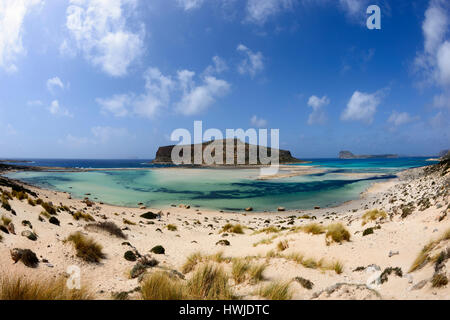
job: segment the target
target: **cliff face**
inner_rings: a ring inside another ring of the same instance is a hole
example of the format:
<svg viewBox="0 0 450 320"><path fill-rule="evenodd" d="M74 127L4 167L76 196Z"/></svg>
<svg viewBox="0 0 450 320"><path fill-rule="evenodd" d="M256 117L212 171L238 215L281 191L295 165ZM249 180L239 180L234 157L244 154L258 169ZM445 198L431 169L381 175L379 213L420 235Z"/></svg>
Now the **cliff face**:
<svg viewBox="0 0 450 320"><path fill-rule="evenodd" d="M398 158L398 155L394 154L373 155L354 155L352 152L348 151L341 151L339 154L339 158L342 159L381 159L394 158Z"/></svg>
<svg viewBox="0 0 450 320"><path fill-rule="evenodd" d="M233 145L232 155L234 159L234 163L226 163L226 150L227 140L219 140L202 143L201 148L202 154L205 149L208 148L208 152L214 157L217 151L218 150L222 149L223 159L223 165L238 165L238 151L241 147L245 152L245 163L240 165L251 165L250 161L249 152L251 150L251 145L236 139L231 142ZM165 146L159 148L156 154L156 157L153 163L158 164L173 164L171 155L175 145ZM294 163L301 163L305 161L294 158L288 150L279 150L279 164ZM265 152L269 158L273 151L273 149L260 146L252 146L252 147L256 148L257 153L257 161L256 165L261 165L259 157L259 152ZM186 147L191 148L191 164L194 164L194 160L196 148L194 147L197 146L193 144Z"/></svg>

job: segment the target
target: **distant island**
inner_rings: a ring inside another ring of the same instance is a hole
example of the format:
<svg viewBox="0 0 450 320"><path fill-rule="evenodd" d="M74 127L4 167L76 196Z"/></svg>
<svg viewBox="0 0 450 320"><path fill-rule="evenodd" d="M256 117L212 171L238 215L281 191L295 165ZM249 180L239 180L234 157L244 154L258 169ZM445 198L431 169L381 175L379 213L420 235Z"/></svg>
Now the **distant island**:
<svg viewBox="0 0 450 320"><path fill-rule="evenodd" d="M396 154L392 154L372 155L354 155L352 152L348 151L341 151L339 154L339 159L383 159L396 158L400 157Z"/></svg>
<svg viewBox="0 0 450 320"><path fill-rule="evenodd" d="M249 153L251 144L245 143L238 139L233 139L234 151L233 149L234 160L234 164L227 164L225 160L226 148L227 140L216 140L202 143L201 148L202 152L209 146L214 149L218 147L222 146L223 160L224 166L254 165L262 165L259 158L260 149L262 152L266 151L266 154L270 157L274 149L261 146L255 146L257 151L257 164L250 164ZM173 164L171 156L174 145L160 147L157 151L155 159L151 162L154 164ZM279 164L298 163L304 163L308 162L296 158L292 156L290 151L279 149ZM237 154L238 146L244 147L245 153L245 164L237 164ZM194 163L195 147L200 144L192 144L187 146L191 148L191 163ZM217 147L213 145L217 143ZM214 156L215 149L212 155Z"/></svg>

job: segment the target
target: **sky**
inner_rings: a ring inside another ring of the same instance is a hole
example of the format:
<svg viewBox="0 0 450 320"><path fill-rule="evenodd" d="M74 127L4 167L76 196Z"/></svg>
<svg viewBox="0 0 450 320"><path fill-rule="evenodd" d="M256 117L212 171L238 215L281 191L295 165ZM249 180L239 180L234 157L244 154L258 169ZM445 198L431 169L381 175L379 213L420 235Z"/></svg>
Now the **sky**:
<svg viewBox="0 0 450 320"><path fill-rule="evenodd" d="M340 150L349 150L356 154L434 155L450 146L450 2L440 0L190 0L0 0L0 158L154 158L158 146L172 144L171 133L180 127L193 131L194 120L202 120L204 129L264 128L280 130L280 148L287 149L300 158L336 157ZM371 29L366 26L368 5L378 5L381 10L381 30Z"/></svg>

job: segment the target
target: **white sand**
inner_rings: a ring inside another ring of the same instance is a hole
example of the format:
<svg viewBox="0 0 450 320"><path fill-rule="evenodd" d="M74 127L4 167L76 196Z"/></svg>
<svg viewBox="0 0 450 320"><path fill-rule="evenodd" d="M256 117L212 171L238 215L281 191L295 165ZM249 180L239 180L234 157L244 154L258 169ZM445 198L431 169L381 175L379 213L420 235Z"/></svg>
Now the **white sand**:
<svg viewBox="0 0 450 320"><path fill-rule="evenodd" d="M450 285L440 288L432 288L429 280L422 289L412 290L414 285L433 276L434 266L430 263L418 271L407 273L423 246L450 228L449 193L431 200L432 206L424 211L414 210L413 214L403 219L396 215L378 223L382 227L373 234L362 237L362 230L376 225L374 221L362 227L361 216L369 209L379 208L391 214L401 202L417 201L424 194L431 198L440 187L448 187L449 176L412 179L409 174L401 179L373 185L359 200L349 202L337 207L317 210L265 213L230 214L204 210L179 208L165 209L161 220L153 220L155 224L147 224L148 220L139 217L142 213L150 211L157 213L157 208L142 209L124 208L97 204L85 210L98 221L114 221L118 226L130 228L124 231L128 238L124 240L102 233L84 230L87 222L74 220L70 213L62 212L58 214L61 227L37 220L42 206L31 207L26 201L10 200L11 205L17 213L17 217L0 208L2 214L12 219L17 235L4 234L0 247L0 270L7 273L24 274L30 277L54 277L65 274L68 266L75 265L81 267L83 283L89 285L98 299L111 299L112 292L129 291L139 286L138 279L129 279L128 273L135 263L126 261L122 255L130 248L121 244L127 240L142 254L147 254L154 245L163 245L166 251L166 255L153 255L160 263L160 267L180 270L188 255L199 250L207 255L223 251L225 256L240 257L264 255L271 250L276 250L279 240L288 240L289 247L283 254L298 252L317 260L340 261L344 266L343 274L306 268L294 262L279 258L268 259L262 284L277 280L293 280L296 276L311 280L315 284L312 290L305 289L295 280L290 284L294 299L386 299L450 299ZM327 246L324 234L312 235L301 232L291 233L287 230L277 234L278 238L271 244L252 246L261 239L270 238L273 234L254 234L251 229L258 230L270 225L290 227L308 224L311 220L293 219L294 223L288 225L290 215L301 216L305 214L318 217L314 222L326 225L333 222L342 222L350 231L351 241ZM99 264L88 264L78 259L70 243L63 243L64 238L76 231L82 231L92 237L103 246L107 258ZM379 266L382 272L386 267L401 267L404 277L390 275L386 283L374 287L376 293L366 287L367 280L374 274L367 271L353 272L355 268L372 264ZM35 270L27 267L20 262L15 265L9 256L12 248L27 248L33 250L40 259L47 259L51 266L41 262ZM63 204L72 207L73 211L87 207L78 199L68 199L68 194L30 187L45 201L50 201L55 205ZM237 286L230 280L233 289L245 298L255 299L254 292L261 284L253 285L246 283ZM220 229L228 222L248 227L243 235L221 236ZM21 220L29 220L38 236L38 241L31 241L20 235L22 231L30 228L22 226ZM348 283L331 292L321 292L337 283ZM232 245L225 247L215 245L221 239L228 239ZM177 226L179 231L169 231L166 227L169 223ZM133 221L138 225L124 225L123 218ZM440 223L438 219L446 210L449 214ZM450 276L448 259L444 271ZM440 244L443 249L450 245L447 241ZM225 270L231 270L231 264L224 263ZM388 256L390 251L398 251L398 255ZM398 200L393 203L388 203L395 195ZM267 260L262 258L257 260L263 262ZM196 225L197 220L202 224Z"/></svg>

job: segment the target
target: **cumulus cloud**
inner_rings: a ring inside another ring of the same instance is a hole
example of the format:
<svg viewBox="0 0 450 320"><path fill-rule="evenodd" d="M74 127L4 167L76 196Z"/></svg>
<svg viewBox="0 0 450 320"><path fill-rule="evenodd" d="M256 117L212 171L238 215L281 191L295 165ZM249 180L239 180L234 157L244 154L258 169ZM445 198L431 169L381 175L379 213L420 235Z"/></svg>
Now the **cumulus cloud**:
<svg viewBox="0 0 450 320"><path fill-rule="evenodd" d="M162 107L167 107L170 101L171 92L174 86L174 83L170 76L165 76L156 68L149 68L144 76L145 80L145 85L146 93L140 96L133 102L134 108L134 112L139 115L144 117L151 118L155 116Z"/></svg>
<svg viewBox="0 0 450 320"><path fill-rule="evenodd" d="M325 123L327 119L325 111L324 112L323 107L327 106L330 102L330 100L326 95L321 98L318 97L314 95L308 99L308 106L312 108L313 110L311 114L309 115L308 122L309 125L318 124L323 124Z"/></svg>
<svg viewBox="0 0 450 320"><path fill-rule="evenodd" d="M359 91L355 91L348 103L346 107L341 116L341 120L352 121L360 121L364 123L368 124L372 123L374 115L375 115L377 108L381 102L381 95L379 92L371 94L365 93Z"/></svg>
<svg viewBox="0 0 450 320"><path fill-rule="evenodd" d="M262 72L264 69L264 58L262 52L254 52L244 45L243 44L239 44L236 50L244 55L244 59L241 62L238 67L238 71L241 75L248 74L253 77L258 73Z"/></svg>
<svg viewBox="0 0 450 320"><path fill-rule="evenodd" d="M292 9L296 1L294 0L248 0L246 8L247 14L247 21L258 24L264 24L270 17L275 15L285 10Z"/></svg>
<svg viewBox="0 0 450 320"><path fill-rule="evenodd" d="M256 127L260 128L268 126L267 125L267 120L266 120L262 118L257 117L259 116L254 115L250 120L251 124Z"/></svg>
<svg viewBox="0 0 450 320"><path fill-rule="evenodd" d="M228 66L225 60L218 56L214 56L212 59L213 63L214 64L210 65L205 69L204 74L207 75L220 74L228 70Z"/></svg>
<svg viewBox="0 0 450 320"><path fill-rule="evenodd" d="M203 4L204 0L177 0L178 5L179 5L186 11L187 11L198 8Z"/></svg>
<svg viewBox="0 0 450 320"><path fill-rule="evenodd" d="M405 112L398 112L394 110L388 119L388 123L390 123L395 126L400 126L411 122L417 119L416 117L412 117L409 113Z"/></svg>
<svg viewBox="0 0 450 320"><path fill-rule="evenodd" d="M144 38L144 27L141 25L138 31L131 31L128 25L129 12L133 12L137 4L137 0L116 0L112 1L96 0L70 0L70 4L67 10L66 26L70 36L75 44L75 50L81 52L87 60L96 66L100 66L103 71L112 76L118 77L127 74L130 65L138 59L143 52ZM62 53L70 53L69 41L65 39L60 48Z"/></svg>
<svg viewBox="0 0 450 320"><path fill-rule="evenodd" d="M59 77L54 77L52 78L47 80L46 85L48 90L53 93L56 87L57 88L64 89L64 87L65 87L63 83Z"/></svg>
<svg viewBox="0 0 450 320"><path fill-rule="evenodd" d="M367 4L368 6L369 1L367 0L339 0L340 5L349 16L361 16L366 14Z"/></svg>
<svg viewBox="0 0 450 320"><path fill-rule="evenodd" d="M23 45L22 40L24 32L24 20L26 16L33 8L43 4L43 0L1 0L0 4L0 67L9 72L13 72L17 71L16 61L18 56L26 54L26 50Z"/></svg>
<svg viewBox="0 0 450 320"><path fill-rule="evenodd" d="M186 74L186 71L181 71L179 74L180 83L183 89L183 94L181 100L177 105L177 111L185 115L194 115L202 112L212 105L216 100L216 99L227 94L230 89L230 84L224 80L218 79L212 76L207 76L203 79L203 83L197 86L193 83L192 78L193 74L191 73Z"/></svg>
<svg viewBox="0 0 450 320"><path fill-rule="evenodd" d="M186 115L192 115L200 113L204 111L212 105L218 98L222 97L228 93L231 86L227 81L208 75L201 77L201 83L197 84L195 80L195 72L187 70L180 70L175 78L162 74L158 68L149 68L144 75L145 81L145 92L139 95L131 94L116 95L107 99L96 99L97 103L101 106L102 112L111 113L117 117L121 117L132 114L148 118L153 118L163 110L174 104L176 112ZM177 103L173 103L175 94L180 99Z"/></svg>
<svg viewBox="0 0 450 320"><path fill-rule="evenodd" d="M97 98L96 101L102 108L102 112L107 113L112 113L114 116L119 117L123 117L128 115L128 111L127 107L128 107L131 101L131 97L129 95L125 94L120 94L122 95L114 95L113 97L106 99Z"/></svg>
<svg viewBox="0 0 450 320"><path fill-rule="evenodd" d="M431 0L425 13L425 17L422 24L422 28L424 39L424 47L423 51L417 53L415 64L416 69L421 75L425 84L431 85L435 85L442 89L442 94L436 96L433 104L437 107L450 107L450 40L448 39L450 22L450 5L447 1L441 0Z"/></svg>
<svg viewBox="0 0 450 320"><path fill-rule="evenodd" d="M73 117L73 115L65 108L61 107L59 102L58 100L53 100L48 108L48 111L53 115L58 116Z"/></svg>

